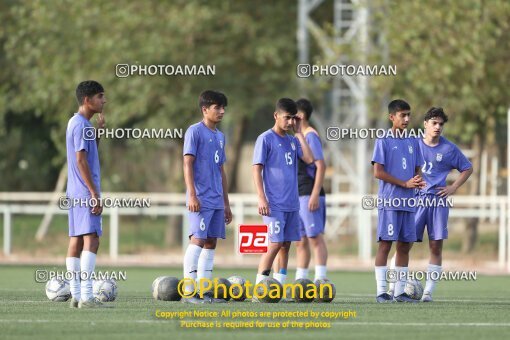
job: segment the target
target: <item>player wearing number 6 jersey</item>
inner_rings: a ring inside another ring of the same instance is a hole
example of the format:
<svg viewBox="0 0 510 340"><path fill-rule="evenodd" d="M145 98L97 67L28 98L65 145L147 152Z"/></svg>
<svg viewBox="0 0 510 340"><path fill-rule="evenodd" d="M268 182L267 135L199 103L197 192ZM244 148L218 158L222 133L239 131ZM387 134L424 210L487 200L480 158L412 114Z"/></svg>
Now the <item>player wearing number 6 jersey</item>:
<svg viewBox="0 0 510 340"><path fill-rule="evenodd" d="M258 209L269 229L269 241L268 252L262 255L259 263L256 284L269 276L273 262L280 249L288 254L291 242L301 240L299 213L300 206L298 192L298 157L308 164L313 163L313 155L301 131L301 123L297 116L297 105L292 99L282 98L277 102L274 114L275 123L273 128L259 135L255 144L253 162L253 175L258 197ZM283 285L286 277L287 261L280 264L280 273L276 273L275 278ZM293 137L287 133L293 129L295 133Z"/></svg>
<svg viewBox="0 0 510 340"><path fill-rule="evenodd" d="M424 206L418 206L415 218L416 226L417 242L422 242L426 225L429 242L430 256L427 279L422 302L432 302L432 293L437 281L432 279L439 277L442 270L442 254L443 240L448 239L448 231L447 226L448 222L449 208L444 201L448 196L453 195L460 186L469 178L473 171L471 164L456 145L441 136L444 124L449 120L442 108L433 107L424 115L425 139L419 139L419 150L424 160L422 164L422 171L426 186L417 193L417 200L434 203ZM453 168L461 173L452 185L446 186L446 178ZM390 284L390 295L393 288Z"/></svg>
<svg viewBox="0 0 510 340"><path fill-rule="evenodd" d="M401 302L417 302L404 293L411 244L416 241L416 231L414 217L415 207L407 203L414 197L414 189L422 187L426 184L420 176L420 167L423 163L416 139L408 138L399 138L404 134L409 122L410 113L410 107L408 103L402 100L393 100L388 106L389 118L392 122L393 137L388 137L376 140L372 162L374 169L374 177L379 179L379 197L385 201L395 202L394 206L378 206L378 216L377 239L379 243L375 261L375 273L377 285L377 302L381 303L388 302L393 302L393 297L386 293L387 287L387 260L393 241L396 241L396 271L395 300Z"/></svg>
<svg viewBox="0 0 510 340"><path fill-rule="evenodd" d="M199 98L199 105L204 120L189 127L185 134L183 157L184 177L187 189L187 207L189 211L189 233L190 241L185 254L183 263L184 278L189 280L212 279L213 262L217 238L225 239L225 223L230 223L232 219L227 190L227 184L225 172L222 165L226 162L225 149L225 137L215 126L222 121L227 103L227 99L225 95L219 92L211 91L203 91ZM181 301L190 303L219 302L224 300L194 296ZM193 284L187 284L184 291L190 295L193 291Z"/></svg>

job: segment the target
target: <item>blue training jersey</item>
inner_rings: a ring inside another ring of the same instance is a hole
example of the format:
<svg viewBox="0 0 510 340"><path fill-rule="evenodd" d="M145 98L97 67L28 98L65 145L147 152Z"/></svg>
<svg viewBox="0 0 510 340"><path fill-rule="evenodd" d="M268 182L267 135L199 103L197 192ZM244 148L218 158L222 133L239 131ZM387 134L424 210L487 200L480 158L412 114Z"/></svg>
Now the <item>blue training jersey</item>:
<svg viewBox="0 0 510 340"><path fill-rule="evenodd" d="M73 198L90 198L91 194L78 168L77 163L76 153L82 150L86 152L86 156L92 179L98 194L100 194L101 189L100 184L100 165L97 145L95 135L86 133L86 131L95 129L88 119L76 112L73 117L69 120L66 131L66 146L68 169L67 189L66 192L67 196Z"/></svg>
<svg viewBox="0 0 510 340"><path fill-rule="evenodd" d="M194 179L194 185L201 207L209 209L223 209L224 207L221 167L226 161L225 148L225 139L224 134L217 129L213 131L206 126L203 122L199 122L190 126L186 131L184 140L183 155L191 155L195 157L193 165ZM187 203L189 203L189 194L187 191Z"/></svg>
<svg viewBox="0 0 510 340"><path fill-rule="evenodd" d="M415 176L415 168L423 164L423 160L417 144L416 138L401 138L388 137L376 140L372 161L372 164L377 163L384 165L385 171L395 178L403 181L407 181ZM404 188L379 179L379 190L378 195L380 199L393 199L397 198L402 200L399 205L391 206L384 206L384 210L397 210L414 212L416 208L405 203L414 197L414 189Z"/></svg>
<svg viewBox="0 0 510 340"><path fill-rule="evenodd" d="M298 139L290 135L280 136L271 129L258 136L254 149L253 164L258 164L263 165L263 172L262 174L265 194L269 204L270 209L284 212L299 211L298 180L298 159L303 156L301 145Z"/></svg>
<svg viewBox="0 0 510 340"><path fill-rule="evenodd" d="M447 176L452 169L456 169L460 172L470 169L472 166L471 162L468 160L456 145L445 138L441 136L439 140L439 144L435 146L427 146L420 137L418 140L419 149L423 159L422 164L421 163L423 177L426 182L426 186L424 189L420 189L420 194L435 194L439 191L437 188L446 186L446 180Z"/></svg>

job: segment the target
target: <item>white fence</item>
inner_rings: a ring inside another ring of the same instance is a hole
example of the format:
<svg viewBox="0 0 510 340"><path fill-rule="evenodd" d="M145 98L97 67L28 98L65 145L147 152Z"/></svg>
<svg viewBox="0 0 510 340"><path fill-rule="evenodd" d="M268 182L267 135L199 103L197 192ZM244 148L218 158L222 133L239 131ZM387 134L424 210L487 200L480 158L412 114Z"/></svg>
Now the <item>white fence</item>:
<svg viewBox="0 0 510 340"><path fill-rule="evenodd" d="M327 219L326 234L327 238L334 238L341 234L356 232L358 236L359 258L363 260L371 260L372 230L372 225L376 226L377 209L369 210L363 210L361 202L364 196L349 194L336 194L327 196ZM510 273L510 214L507 213L509 205L507 196L453 196L454 207L450 211L450 219L461 218L478 218L483 221L487 219L492 223L498 226L498 262L501 269L505 268ZM187 243L187 211L185 207L185 198L184 194L144 193L103 193L102 197L131 199L140 198L149 198L152 205L148 208L105 208L102 214L110 216L110 258L115 259L119 256L118 248L120 227L119 226L119 216L161 216L182 215L184 224L183 245ZM66 194L31 192L1 192L0 197L0 212L3 216L3 254L8 257L11 253L12 221L14 215L35 215L54 214L66 215L67 211L58 207L58 199ZM235 225L243 224L246 217L258 217L257 196L250 194L229 194ZM244 256L233 250L239 260ZM237 248L237 232L234 244Z"/></svg>

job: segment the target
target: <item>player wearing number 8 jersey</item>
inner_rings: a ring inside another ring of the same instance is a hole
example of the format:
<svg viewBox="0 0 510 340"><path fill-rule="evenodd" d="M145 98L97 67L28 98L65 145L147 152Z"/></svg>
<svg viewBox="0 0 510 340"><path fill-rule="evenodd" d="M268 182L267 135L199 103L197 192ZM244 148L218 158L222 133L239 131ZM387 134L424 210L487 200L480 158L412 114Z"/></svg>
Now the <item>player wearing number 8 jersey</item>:
<svg viewBox="0 0 510 340"><path fill-rule="evenodd" d="M225 223L230 223L232 219L227 190L227 184L225 172L222 165L226 162L225 149L225 136L215 127L223 118L227 104L227 99L224 94L213 91L204 91L199 98L199 106L203 115L203 120L189 127L185 134L183 151L184 163L184 176L187 189L187 205L189 212L189 233L190 241L184 257L184 278L193 280L212 279L213 262L217 238L225 238ZM201 299L196 296L181 301L191 303L220 302L220 299ZM193 286L190 282L184 289L188 293L193 292Z"/></svg>
<svg viewBox="0 0 510 340"><path fill-rule="evenodd" d="M298 157L308 164L313 163L313 155L301 131L301 123L297 116L297 104L291 99L283 98L278 100L274 114L275 123L273 128L259 135L255 144L253 162L253 175L258 197L258 204L259 214L263 216L264 223L269 226L269 241L268 252L262 255L259 264L256 284L269 276L273 262L280 249L288 253L291 242L300 240L299 213L300 206L298 192ZM280 273L276 273L275 278L283 284L286 277L287 261L280 264ZM293 129L295 133L293 137L287 133Z"/></svg>
<svg viewBox="0 0 510 340"><path fill-rule="evenodd" d="M398 134L403 134L408 126L410 114L410 107L408 103L402 100L394 100L388 105L389 117L392 122L392 129L394 136L376 140L372 162L374 169L374 177L379 179L379 197L385 201L398 202L393 206L378 206L378 216L377 239L379 243L375 263L375 273L377 285L377 302L393 302L393 297L386 293L387 287L387 260L393 241L396 241L396 276L398 280L395 286L395 300L401 302L414 302L404 291L406 281L405 277L408 270L409 252L412 242L416 242L416 232L414 218L415 207L408 204L410 199L414 197L414 188L419 188L425 185L420 173L420 167L423 162L416 140L409 138L399 138Z"/></svg>

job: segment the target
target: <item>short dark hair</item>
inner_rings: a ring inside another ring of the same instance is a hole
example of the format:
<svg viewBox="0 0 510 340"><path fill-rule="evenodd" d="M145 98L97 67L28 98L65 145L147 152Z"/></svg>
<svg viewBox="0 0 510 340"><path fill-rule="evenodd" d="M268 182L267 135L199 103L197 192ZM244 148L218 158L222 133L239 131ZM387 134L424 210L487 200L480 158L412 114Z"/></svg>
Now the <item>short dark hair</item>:
<svg viewBox="0 0 510 340"><path fill-rule="evenodd" d="M392 100L388 105L388 113L390 114L394 114L397 112L402 111L406 111L411 109L410 105L405 101L401 99L395 99L397 100Z"/></svg>
<svg viewBox="0 0 510 340"><path fill-rule="evenodd" d="M105 91L102 85L96 81L92 80L86 80L88 81L83 81L79 83L76 89L76 97L79 105L83 105L85 97L92 97L97 94Z"/></svg>
<svg viewBox="0 0 510 340"><path fill-rule="evenodd" d="M275 107L276 111L281 111L286 112L292 115L296 115L297 113L297 108L296 104L293 99L287 98L280 98L277 102Z"/></svg>
<svg viewBox="0 0 510 340"><path fill-rule="evenodd" d="M310 101L304 98L302 98L296 101L297 110L299 111L302 111L305 115L307 121L309 120L311 116L313 111L313 107Z"/></svg>
<svg viewBox="0 0 510 340"><path fill-rule="evenodd" d="M425 115L424 120L425 121L427 121L433 118L434 118L438 117L443 119L443 120L445 124L448 120L448 116L445 113L442 107L433 107L429 109Z"/></svg>
<svg viewBox="0 0 510 340"><path fill-rule="evenodd" d="M217 91L209 90L205 90L200 94L199 99L199 105L200 111L204 106L208 108L212 105L217 105L225 107L227 106L227 97L222 93Z"/></svg>

